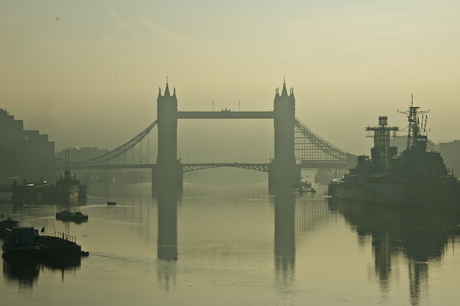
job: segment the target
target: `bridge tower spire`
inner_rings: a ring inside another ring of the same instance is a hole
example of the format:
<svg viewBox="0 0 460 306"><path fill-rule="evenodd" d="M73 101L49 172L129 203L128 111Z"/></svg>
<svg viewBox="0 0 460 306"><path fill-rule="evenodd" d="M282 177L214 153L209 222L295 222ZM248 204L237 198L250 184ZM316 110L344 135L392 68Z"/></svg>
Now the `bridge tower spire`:
<svg viewBox="0 0 460 306"><path fill-rule="evenodd" d="M286 84L284 81L281 95L277 89L275 96L274 103L274 128L275 134L274 145L274 159L270 165L269 180L269 187L276 187L287 186L291 187L300 184L300 167L296 165L295 155L294 151L295 145L295 99L293 89L291 89L289 95L286 88Z"/></svg>
<svg viewBox="0 0 460 306"><path fill-rule="evenodd" d="M176 95L175 88L172 96L167 81L163 96L160 88L157 100L158 143L158 152L156 168L152 172L152 187L154 188L159 185L165 184L170 185L177 185L182 186L183 178L181 161L177 157L177 131L178 115L177 117L178 103Z"/></svg>

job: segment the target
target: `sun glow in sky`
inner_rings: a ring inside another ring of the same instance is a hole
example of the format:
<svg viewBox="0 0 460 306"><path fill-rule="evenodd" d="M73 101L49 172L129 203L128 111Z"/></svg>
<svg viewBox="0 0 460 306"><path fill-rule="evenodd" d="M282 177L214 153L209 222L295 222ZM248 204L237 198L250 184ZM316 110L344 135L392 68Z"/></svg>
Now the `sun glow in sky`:
<svg viewBox="0 0 460 306"><path fill-rule="evenodd" d="M407 109L412 93L416 105L430 111L428 125L431 129L428 137L436 143L460 139L460 125L457 120L460 113L460 2L447 0L435 1L269 1L53 1L3 1L0 12L0 78L1 106L17 119L24 120L25 128L38 130L56 142L56 150L75 145L115 148L139 133L156 119L156 101L159 86L164 89L167 76L170 87L176 87L180 110L212 110L213 100L216 111L225 108L244 110L272 110L275 89L282 86L284 78L288 88L293 87L296 100L296 116L318 135L352 154L367 154L373 142L365 137L364 127L376 125L379 114L389 116L389 124L405 127L405 117L395 111ZM248 148L233 160L266 162L273 151L273 123L268 121L222 122L179 122L179 150L188 150L192 160L207 154L215 157L225 153L225 146ZM209 139L216 144L209 147Z"/></svg>

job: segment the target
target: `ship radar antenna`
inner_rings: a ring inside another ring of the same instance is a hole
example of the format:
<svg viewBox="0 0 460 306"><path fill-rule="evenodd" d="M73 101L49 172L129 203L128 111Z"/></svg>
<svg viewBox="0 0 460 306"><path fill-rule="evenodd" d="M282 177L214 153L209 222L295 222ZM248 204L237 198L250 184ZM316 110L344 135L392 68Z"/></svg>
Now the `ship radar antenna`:
<svg viewBox="0 0 460 306"><path fill-rule="evenodd" d="M425 130L426 126L421 127L426 123L426 118L424 123L422 117L422 122L420 122L420 116L429 112L430 111L418 111L419 107L415 106L414 107L413 94L411 94L411 103L408 111L397 111L400 113L406 114L408 119L408 130L406 150L409 151L409 150L424 146L426 147L427 137L426 135L421 135L421 129ZM424 141L424 145L420 144Z"/></svg>

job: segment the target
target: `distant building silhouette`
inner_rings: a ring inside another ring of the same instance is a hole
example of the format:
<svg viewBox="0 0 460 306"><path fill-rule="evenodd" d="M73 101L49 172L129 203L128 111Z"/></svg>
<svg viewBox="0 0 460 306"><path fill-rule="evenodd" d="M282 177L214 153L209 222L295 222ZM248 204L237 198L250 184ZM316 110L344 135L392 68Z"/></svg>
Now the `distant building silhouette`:
<svg viewBox="0 0 460 306"><path fill-rule="evenodd" d="M439 150L440 152L442 157L444 158L444 162L449 170L453 169L457 174L457 177L460 170L460 140L455 140L451 142L440 143L439 146Z"/></svg>
<svg viewBox="0 0 460 306"><path fill-rule="evenodd" d="M0 109L0 174L1 178L10 177L22 177L41 176L47 173L50 165L37 157L44 155L54 157L55 151L55 143L48 140L48 134L41 134L36 130L24 130L24 125L23 120L17 120L4 109Z"/></svg>

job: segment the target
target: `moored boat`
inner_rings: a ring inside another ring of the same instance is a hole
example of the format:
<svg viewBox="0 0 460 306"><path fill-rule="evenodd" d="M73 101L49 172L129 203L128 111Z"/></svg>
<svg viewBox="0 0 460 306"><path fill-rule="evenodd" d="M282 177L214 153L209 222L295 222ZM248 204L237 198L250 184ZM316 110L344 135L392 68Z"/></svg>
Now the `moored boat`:
<svg viewBox="0 0 460 306"><path fill-rule="evenodd" d="M39 258L42 262L49 263L60 263L80 261L81 253L81 246L76 243L76 238L73 236L59 232L55 232L51 235L40 235L37 244L40 249L39 254Z"/></svg>
<svg viewBox="0 0 460 306"><path fill-rule="evenodd" d="M8 260L14 262L41 262L49 264L59 264L71 262L79 262L82 253L81 246L76 243L76 238L72 236L63 233L55 232L51 235L39 235L38 231L32 227L16 227L5 230L4 243L2 247L3 253L3 257Z"/></svg>
<svg viewBox="0 0 460 306"><path fill-rule="evenodd" d="M41 179L37 182L24 179L21 185L14 181L11 188L12 195L11 199L13 203L34 203L38 202L45 197L49 190L54 188L56 186L52 183Z"/></svg>

